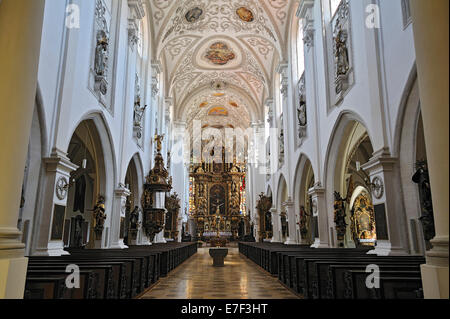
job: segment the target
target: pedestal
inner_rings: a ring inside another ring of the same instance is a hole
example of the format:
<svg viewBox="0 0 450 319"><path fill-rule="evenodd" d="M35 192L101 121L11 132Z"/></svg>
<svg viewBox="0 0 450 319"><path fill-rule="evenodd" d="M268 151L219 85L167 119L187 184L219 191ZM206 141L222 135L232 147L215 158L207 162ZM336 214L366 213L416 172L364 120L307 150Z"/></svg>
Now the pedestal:
<svg viewBox="0 0 450 319"><path fill-rule="evenodd" d="M210 256L213 258L213 266L216 267L224 267L224 261L226 257L228 254L228 249L224 248L211 248L209 251Z"/></svg>

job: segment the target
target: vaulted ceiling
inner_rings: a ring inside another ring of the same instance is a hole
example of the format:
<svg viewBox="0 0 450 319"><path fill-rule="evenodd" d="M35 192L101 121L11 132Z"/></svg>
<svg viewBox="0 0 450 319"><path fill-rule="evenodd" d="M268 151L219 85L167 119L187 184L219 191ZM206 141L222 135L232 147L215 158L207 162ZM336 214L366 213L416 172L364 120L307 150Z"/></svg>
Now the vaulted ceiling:
<svg viewBox="0 0 450 319"><path fill-rule="evenodd" d="M210 125L238 126L249 127L250 121L263 120L263 106L265 99L271 96L275 68L286 55L288 34L292 16L298 1L292 0L149 0L148 7L151 15L152 27L152 42L153 53L163 65L166 97L171 97L175 108L174 119L190 122L200 117ZM217 112L217 107L224 108L223 112Z"/></svg>

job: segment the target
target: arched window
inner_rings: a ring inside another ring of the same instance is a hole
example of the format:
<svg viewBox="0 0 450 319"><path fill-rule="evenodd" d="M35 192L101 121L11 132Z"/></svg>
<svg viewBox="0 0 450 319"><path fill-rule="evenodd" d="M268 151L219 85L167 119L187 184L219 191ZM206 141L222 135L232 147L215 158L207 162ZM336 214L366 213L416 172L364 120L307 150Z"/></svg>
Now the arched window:
<svg viewBox="0 0 450 319"><path fill-rule="evenodd" d="M330 0L330 4L331 16L332 17L334 16L342 0Z"/></svg>
<svg viewBox="0 0 450 319"><path fill-rule="evenodd" d="M138 34L139 42L138 40L137 47L137 51L140 58L144 57L143 56L143 50L144 36L143 31L144 27L142 19L139 23Z"/></svg>
<svg viewBox="0 0 450 319"><path fill-rule="evenodd" d="M297 75L298 79L300 79L305 70L304 51L304 42L303 38L304 36L304 28L303 19L300 19L299 22L298 26L297 45Z"/></svg>

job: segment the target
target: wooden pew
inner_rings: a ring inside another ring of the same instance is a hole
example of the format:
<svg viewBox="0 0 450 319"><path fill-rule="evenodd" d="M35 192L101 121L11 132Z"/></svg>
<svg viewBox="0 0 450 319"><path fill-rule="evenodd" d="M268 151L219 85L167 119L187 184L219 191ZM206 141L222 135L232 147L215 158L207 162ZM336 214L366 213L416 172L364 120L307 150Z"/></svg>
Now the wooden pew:
<svg viewBox="0 0 450 319"><path fill-rule="evenodd" d="M65 270L68 265L74 264L80 266L86 266L87 269L91 266L108 266L112 267L112 273L108 275L108 281L111 274L113 278L113 291L110 291L111 287L107 282L107 286L108 292L106 294L107 298L113 295L112 299L125 299L130 298L131 290L131 282L130 280L132 272L132 265L130 261L123 260L119 260L116 258L93 258L93 256L88 256L78 257L70 255L69 256L53 257L29 257L29 267L32 267L40 265L47 265L49 268L54 267L61 267Z"/></svg>
<svg viewBox="0 0 450 319"><path fill-rule="evenodd" d="M89 263L78 261L77 266L82 270L93 270L99 273L99 280L97 284L97 299L119 299L120 269L120 264L113 265L112 263ZM33 261L28 265L28 270L45 270L49 268L57 270L65 271L68 264L67 262L61 262L53 261L50 266L47 262L43 262Z"/></svg>
<svg viewBox="0 0 450 319"><path fill-rule="evenodd" d="M308 284L308 295L314 299L334 299L335 293L339 286L343 286L344 279L342 271L346 269L361 268L365 268L370 265L377 265L382 270L391 268L396 266L405 270L419 270L421 264L423 260L421 257L411 256L381 256L365 255L356 260L350 257L313 260L305 260L308 270L309 279ZM341 266L340 268L335 266Z"/></svg>
<svg viewBox="0 0 450 319"><path fill-rule="evenodd" d="M80 289L68 289L65 282L68 274L64 271L46 268L48 269L32 269L27 271L27 279L51 278L52 277L59 278L63 277L64 281L62 282L58 280L57 285L53 287L57 294L57 299L97 299L98 274L94 271L90 270L80 270ZM31 291L36 288L32 285L33 281L28 282L28 280L25 288ZM24 297L27 298L33 294L26 293Z"/></svg>
<svg viewBox="0 0 450 319"><path fill-rule="evenodd" d="M72 255L57 257L29 257L28 296L29 298L52 297L77 299L96 298L104 299L129 298L134 297L158 281L161 274L165 275L197 252L197 243L172 243L168 244L157 244L149 246L134 246L124 250L109 250L67 249ZM65 280L69 274L65 272L67 265L75 264L80 267L83 289L74 290L62 289L65 284ZM96 277L94 282L89 278L88 273Z"/></svg>
<svg viewBox="0 0 450 319"><path fill-rule="evenodd" d="M335 299L357 299L355 298L362 299L364 295L377 296L375 292L368 292L366 284L367 274L364 270L345 270L344 276L344 286L338 292L336 290ZM420 278L421 274L420 270L406 270L393 267L389 268L386 267L382 272L380 277L386 277L391 278L395 277L408 278ZM406 292L408 297L404 294L398 295L398 299L422 299L423 295L421 289L415 290L408 289L402 292ZM389 294L387 294L388 299L392 299ZM400 289L404 290L405 286Z"/></svg>
<svg viewBox="0 0 450 319"><path fill-rule="evenodd" d="M65 285L66 276L62 275L47 275L45 276L34 277L32 276L27 276L27 277L24 295L24 299L65 299L71 297L66 290L66 283Z"/></svg>
<svg viewBox="0 0 450 319"><path fill-rule="evenodd" d="M418 299L423 299L423 294L421 276L420 271L384 271L380 277L380 288L368 288L365 283L366 273L362 271L349 270L346 275L347 279L346 289L347 289L345 297L347 299L405 299L409 300Z"/></svg>

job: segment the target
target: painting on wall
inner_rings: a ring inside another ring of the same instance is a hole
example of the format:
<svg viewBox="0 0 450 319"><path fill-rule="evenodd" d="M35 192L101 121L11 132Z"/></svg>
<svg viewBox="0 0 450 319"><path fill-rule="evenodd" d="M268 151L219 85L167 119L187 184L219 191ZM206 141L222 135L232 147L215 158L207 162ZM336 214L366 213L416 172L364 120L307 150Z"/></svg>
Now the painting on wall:
<svg viewBox="0 0 450 319"><path fill-rule="evenodd" d="M225 108L221 107L215 107L210 110L209 109L208 115L211 116L228 116L228 112Z"/></svg>
<svg viewBox="0 0 450 319"><path fill-rule="evenodd" d="M237 9L236 12L239 18L243 21L249 23L254 21L254 15L252 11L245 7L241 7Z"/></svg>
<svg viewBox="0 0 450 319"><path fill-rule="evenodd" d="M193 23L197 22L201 18L203 14L203 10L199 7L195 7L191 9L186 13L185 18L189 23Z"/></svg>
<svg viewBox="0 0 450 319"><path fill-rule="evenodd" d="M235 53L228 46L228 45L222 42L215 42L210 46L205 55L205 58L209 60L212 63L218 65L225 65L230 61L234 60L236 57Z"/></svg>

